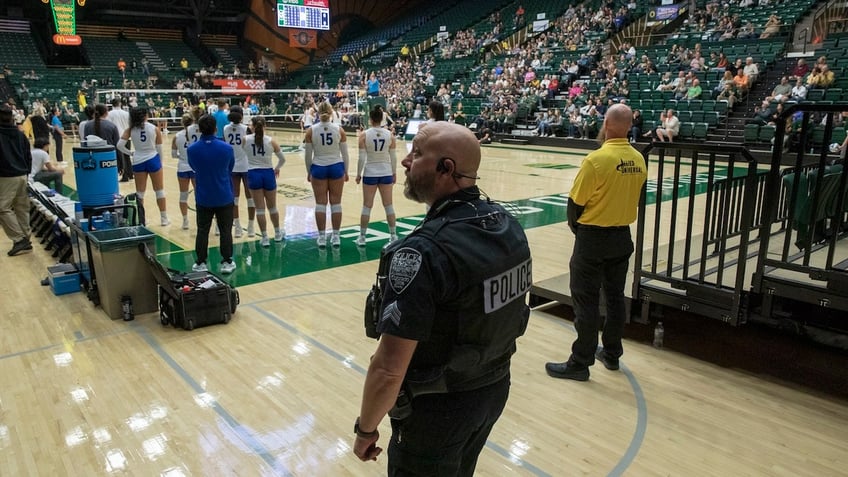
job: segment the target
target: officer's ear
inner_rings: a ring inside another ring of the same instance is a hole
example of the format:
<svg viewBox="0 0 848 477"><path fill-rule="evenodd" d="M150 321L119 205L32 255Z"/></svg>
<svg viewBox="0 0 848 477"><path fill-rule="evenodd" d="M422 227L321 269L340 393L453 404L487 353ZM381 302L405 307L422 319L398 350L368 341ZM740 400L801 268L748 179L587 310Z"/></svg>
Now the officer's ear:
<svg viewBox="0 0 848 477"><path fill-rule="evenodd" d="M453 160L449 158L442 157L438 162L436 167L436 171L444 174L451 173L452 170L455 169L455 164ZM448 166L448 160L451 163Z"/></svg>

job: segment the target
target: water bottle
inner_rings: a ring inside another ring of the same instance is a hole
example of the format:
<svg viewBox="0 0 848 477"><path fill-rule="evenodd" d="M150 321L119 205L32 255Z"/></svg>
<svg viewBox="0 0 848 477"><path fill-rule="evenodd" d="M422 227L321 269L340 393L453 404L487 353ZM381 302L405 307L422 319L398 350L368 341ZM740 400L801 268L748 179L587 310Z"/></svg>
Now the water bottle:
<svg viewBox="0 0 848 477"><path fill-rule="evenodd" d="M127 295L121 295L121 303L122 317L124 321L134 321L134 312L133 307L132 300L131 296Z"/></svg>
<svg viewBox="0 0 848 477"><path fill-rule="evenodd" d="M664 328L662 322L658 322L654 330L653 346L658 349L663 349L664 333Z"/></svg>
<svg viewBox="0 0 848 477"><path fill-rule="evenodd" d="M77 224L81 223L84 217L83 207L82 206L81 202L77 201L76 203L75 201L75 220Z"/></svg>
<svg viewBox="0 0 848 477"><path fill-rule="evenodd" d="M103 228L111 228L112 226L112 214L111 212L107 210L102 215L103 222L104 224Z"/></svg>

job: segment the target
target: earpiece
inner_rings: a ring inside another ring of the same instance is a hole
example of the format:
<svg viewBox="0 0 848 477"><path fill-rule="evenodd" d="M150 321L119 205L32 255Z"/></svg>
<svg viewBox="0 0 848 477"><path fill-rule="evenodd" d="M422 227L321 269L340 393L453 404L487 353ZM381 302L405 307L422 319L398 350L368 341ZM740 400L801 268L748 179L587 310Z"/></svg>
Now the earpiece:
<svg viewBox="0 0 848 477"><path fill-rule="evenodd" d="M437 164L436 169L437 172L442 173L448 173L450 170L446 164L446 163L449 159L452 163L453 161L454 160L447 158L441 158Z"/></svg>

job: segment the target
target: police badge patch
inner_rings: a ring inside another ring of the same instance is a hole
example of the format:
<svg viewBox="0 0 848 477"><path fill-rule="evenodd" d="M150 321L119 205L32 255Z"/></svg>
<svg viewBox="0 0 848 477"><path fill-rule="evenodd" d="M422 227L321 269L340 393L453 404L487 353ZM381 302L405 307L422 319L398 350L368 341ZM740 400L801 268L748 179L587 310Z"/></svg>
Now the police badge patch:
<svg viewBox="0 0 848 477"><path fill-rule="evenodd" d="M403 247L396 251L392 258L388 278L390 285L396 294L401 294L414 279L419 271L422 261L422 257L419 251L407 247Z"/></svg>

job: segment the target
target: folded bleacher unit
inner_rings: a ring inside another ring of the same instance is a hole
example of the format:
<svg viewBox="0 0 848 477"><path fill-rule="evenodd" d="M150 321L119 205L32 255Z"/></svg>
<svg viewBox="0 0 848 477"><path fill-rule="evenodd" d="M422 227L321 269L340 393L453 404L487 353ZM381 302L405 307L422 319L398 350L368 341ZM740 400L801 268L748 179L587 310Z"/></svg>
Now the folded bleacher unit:
<svg viewBox="0 0 848 477"><path fill-rule="evenodd" d="M169 324L187 330L222 323L227 324L235 312L239 301L239 292L211 272L195 272L185 273L175 270L165 268L145 244L140 244L139 249L146 259L158 285L160 320L163 326Z"/></svg>

